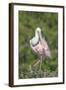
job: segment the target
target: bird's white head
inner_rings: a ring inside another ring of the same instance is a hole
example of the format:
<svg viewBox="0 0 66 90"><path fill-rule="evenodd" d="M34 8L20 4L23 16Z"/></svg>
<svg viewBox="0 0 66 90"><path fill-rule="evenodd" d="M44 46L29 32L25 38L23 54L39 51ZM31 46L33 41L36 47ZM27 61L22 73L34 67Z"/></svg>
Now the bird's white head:
<svg viewBox="0 0 66 90"><path fill-rule="evenodd" d="M36 29L36 32L41 32L41 30L38 26Z"/></svg>

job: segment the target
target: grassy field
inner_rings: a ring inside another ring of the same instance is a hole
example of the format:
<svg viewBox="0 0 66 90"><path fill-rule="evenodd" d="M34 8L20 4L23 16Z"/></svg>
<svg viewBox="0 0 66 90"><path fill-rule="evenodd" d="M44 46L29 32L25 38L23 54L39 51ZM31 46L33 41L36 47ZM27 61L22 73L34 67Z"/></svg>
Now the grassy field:
<svg viewBox="0 0 66 90"><path fill-rule="evenodd" d="M58 14L56 13L40 12L42 13L38 12L31 12L23 11L19 11L19 77L20 79L33 78L51 77L57 77L58 75ZM40 72L39 65L38 65L35 67L33 66L34 64L39 58L32 50L30 46L30 43L29 42L32 37L34 37L35 33L35 29L38 27L40 27L42 31L42 34L46 39L49 45L51 51L51 55L52 59L46 58L45 59L44 61L43 59L42 66L42 73L40 76Z"/></svg>

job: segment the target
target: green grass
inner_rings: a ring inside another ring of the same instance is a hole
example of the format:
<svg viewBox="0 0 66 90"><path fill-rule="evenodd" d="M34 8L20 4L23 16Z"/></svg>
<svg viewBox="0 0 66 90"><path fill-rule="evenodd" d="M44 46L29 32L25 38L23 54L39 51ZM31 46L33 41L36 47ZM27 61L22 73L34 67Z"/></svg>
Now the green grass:
<svg viewBox="0 0 66 90"><path fill-rule="evenodd" d="M19 76L20 80L22 77L22 79L27 78L33 78L48 77L57 77L58 75L58 15L57 13L53 13L41 12L42 13L38 12L31 12L23 11L19 11ZM32 50L30 46L30 42L29 44L30 39L34 37L35 31L35 29L38 27L40 27L42 31L42 34L46 39L49 45L51 52L52 59L46 58L45 59L42 63L42 70L41 74L42 73L40 76L40 72L39 66L38 64L35 68L33 65L38 59L39 58Z"/></svg>

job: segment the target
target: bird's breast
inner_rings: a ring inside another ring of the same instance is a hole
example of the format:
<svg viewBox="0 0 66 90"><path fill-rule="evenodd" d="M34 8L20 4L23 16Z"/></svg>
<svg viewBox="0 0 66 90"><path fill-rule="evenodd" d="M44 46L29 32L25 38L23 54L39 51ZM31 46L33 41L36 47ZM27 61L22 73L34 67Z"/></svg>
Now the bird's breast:
<svg viewBox="0 0 66 90"><path fill-rule="evenodd" d="M39 42L39 38L36 37L32 39L32 46L36 46Z"/></svg>

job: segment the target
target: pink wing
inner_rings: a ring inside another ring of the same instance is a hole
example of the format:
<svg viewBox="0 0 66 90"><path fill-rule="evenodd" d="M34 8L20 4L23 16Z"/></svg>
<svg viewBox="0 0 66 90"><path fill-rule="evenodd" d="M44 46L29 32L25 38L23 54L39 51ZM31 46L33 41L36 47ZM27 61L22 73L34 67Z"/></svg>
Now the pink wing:
<svg viewBox="0 0 66 90"><path fill-rule="evenodd" d="M41 42L44 49L45 53L46 56L51 57L51 55L50 50L46 41L47 40L42 40L42 42Z"/></svg>
<svg viewBox="0 0 66 90"><path fill-rule="evenodd" d="M42 55L44 54L43 47L43 46L39 41L39 44L35 45L37 46L32 47L32 50L36 53Z"/></svg>
<svg viewBox="0 0 66 90"><path fill-rule="evenodd" d="M41 55L45 55L46 56L51 57L50 50L46 41L44 40L38 42L40 43L33 47L32 45L32 50L36 53Z"/></svg>

